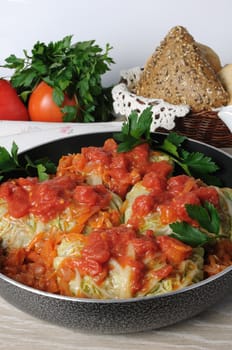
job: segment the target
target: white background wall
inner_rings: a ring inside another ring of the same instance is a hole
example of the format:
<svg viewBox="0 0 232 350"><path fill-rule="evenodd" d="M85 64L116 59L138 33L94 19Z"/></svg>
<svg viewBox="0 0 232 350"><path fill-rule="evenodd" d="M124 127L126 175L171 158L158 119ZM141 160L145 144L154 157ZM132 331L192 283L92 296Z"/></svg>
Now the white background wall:
<svg viewBox="0 0 232 350"><path fill-rule="evenodd" d="M30 51L36 41L46 42L60 40L66 35L74 34L73 41L95 39L97 44L103 47L108 41L113 47L111 54L117 64L112 66L111 71L104 76L104 84L109 85L118 81L120 70L135 66L142 65L171 28L176 25L182 25L186 27L196 40L212 47L219 55L223 64L232 62L232 0L227 0L0 0L0 64L3 64L5 58L13 53L20 57L24 48ZM0 76L6 76L6 70L0 69Z"/></svg>

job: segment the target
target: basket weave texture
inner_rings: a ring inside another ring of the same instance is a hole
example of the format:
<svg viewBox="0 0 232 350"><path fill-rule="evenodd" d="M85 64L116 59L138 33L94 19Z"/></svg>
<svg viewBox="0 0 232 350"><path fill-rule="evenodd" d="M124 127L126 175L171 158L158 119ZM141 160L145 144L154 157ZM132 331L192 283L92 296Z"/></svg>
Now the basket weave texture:
<svg viewBox="0 0 232 350"><path fill-rule="evenodd" d="M176 126L172 131L175 131L190 138L206 143L219 148L223 148L232 147L232 134L228 128L218 116L217 112L209 111L210 112L204 111L203 112L193 113L192 112L182 118L176 118L175 122Z"/></svg>

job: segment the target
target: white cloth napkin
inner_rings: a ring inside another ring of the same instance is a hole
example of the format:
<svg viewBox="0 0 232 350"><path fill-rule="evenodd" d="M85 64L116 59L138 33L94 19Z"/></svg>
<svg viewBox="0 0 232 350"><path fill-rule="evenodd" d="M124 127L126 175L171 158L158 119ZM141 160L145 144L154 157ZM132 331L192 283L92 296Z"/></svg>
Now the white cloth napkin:
<svg viewBox="0 0 232 350"><path fill-rule="evenodd" d="M113 131L111 132L119 131L121 128L122 122L89 123L51 123L14 122L10 122L2 121L0 124L0 145L10 150L12 145L13 140L17 144L19 148L19 152L27 150L35 146L41 145L48 142L59 139L66 138L70 136L92 133L107 132Z"/></svg>
<svg viewBox="0 0 232 350"><path fill-rule="evenodd" d="M25 151L35 146L38 146L51 141L64 138L71 136L92 133L106 132L111 131L113 132L121 130L122 121L117 121L101 123L55 123L33 122L24 122L4 121L0 121L0 145L10 150L12 145L12 142L15 141L19 148L19 152ZM232 148L224 148L223 150L228 153L232 154Z"/></svg>

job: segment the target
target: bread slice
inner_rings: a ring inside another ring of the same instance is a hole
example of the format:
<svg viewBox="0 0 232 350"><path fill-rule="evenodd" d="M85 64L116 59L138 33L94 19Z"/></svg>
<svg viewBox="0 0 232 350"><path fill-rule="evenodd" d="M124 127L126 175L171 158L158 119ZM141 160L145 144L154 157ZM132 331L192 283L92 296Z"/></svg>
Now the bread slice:
<svg viewBox="0 0 232 350"><path fill-rule="evenodd" d="M201 51L199 47L193 38L185 28L181 26L173 27L156 50L148 60L136 88L136 94L144 97L162 99L173 104L188 104L193 112L198 112L204 110L209 110L227 104L229 97L217 76L214 70Z"/></svg>

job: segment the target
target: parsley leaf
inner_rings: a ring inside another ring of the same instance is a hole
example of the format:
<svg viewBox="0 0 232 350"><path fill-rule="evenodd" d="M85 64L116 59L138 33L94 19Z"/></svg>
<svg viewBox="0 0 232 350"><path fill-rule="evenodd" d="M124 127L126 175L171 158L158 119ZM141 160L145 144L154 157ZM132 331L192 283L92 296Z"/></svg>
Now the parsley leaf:
<svg viewBox="0 0 232 350"><path fill-rule="evenodd" d="M208 173L212 173L218 170L219 168L212 160L212 159L199 152L195 152L189 153L189 152L185 150L181 150L181 154L182 158L186 165L196 173L201 174Z"/></svg>
<svg viewBox="0 0 232 350"><path fill-rule="evenodd" d="M38 164L37 167L38 177L40 181L44 181L49 179L49 175L46 172L46 167L44 165L40 164Z"/></svg>
<svg viewBox="0 0 232 350"><path fill-rule="evenodd" d="M199 152L189 152L182 147L184 142L187 138L184 136L179 135L175 132L171 132L164 140L162 144L158 148L163 151L168 153L171 157L173 161L181 167L184 171L184 172L190 176L198 177L205 181L208 184L221 185L220 180L216 177L211 175L219 169L218 165L210 158Z"/></svg>
<svg viewBox="0 0 232 350"><path fill-rule="evenodd" d="M213 233L217 235L219 232L220 226L220 222L219 215L214 205L209 202L205 202L203 206L187 204L186 207L188 214L191 218L199 222L200 226L202 227L209 232Z"/></svg>
<svg viewBox="0 0 232 350"><path fill-rule="evenodd" d="M173 231L171 236L180 240L187 244L193 246L197 246L202 245L214 239L218 236L220 228L220 220L219 215L215 207L210 202L205 202L203 206L186 204L186 209L190 217L195 220L199 223L200 227L199 229L194 227L186 222L176 222L169 225Z"/></svg>
<svg viewBox="0 0 232 350"><path fill-rule="evenodd" d="M179 240L189 245L194 247L203 245L208 242L209 239L208 236L196 228L185 222L176 222L169 225L173 231L174 232L170 236Z"/></svg>
<svg viewBox="0 0 232 350"><path fill-rule="evenodd" d="M20 166L18 162L18 155L17 157L18 148L14 141L12 144L11 150L9 153L6 148L2 147L0 147L0 173L1 175L7 172L9 172L16 169L16 168L20 168Z"/></svg>
<svg viewBox="0 0 232 350"><path fill-rule="evenodd" d="M164 145L166 144L168 146L172 145L174 154L178 155L177 154L177 150L180 145L188 138L186 137L178 134L174 132L168 134L164 141Z"/></svg>
<svg viewBox="0 0 232 350"><path fill-rule="evenodd" d="M16 172L21 176L38 176L39 180L42 181L48 178L50 176L47 174L54 174L56 171L56 165L47 158L43 158L33 161L25 154L23 161L19 161L18 154L18 146L13 141L10 153L5 147L0 147L0 181L6 180L8 176L11 172Z"/></svg>
<svg viewBox="0 0 232 350"><path fill-rule="evenodd" d="M151 141L150 128L152 121L152 110L151 112L152 107L148 107L139 115L135 110L130 114L127 121L123 123L122 128L120 133L114 133L114 137L116 140L122 142L118 146L118 152L126 152L132 149L136 146L140 144L145 142L150 143Z"/></svg>

